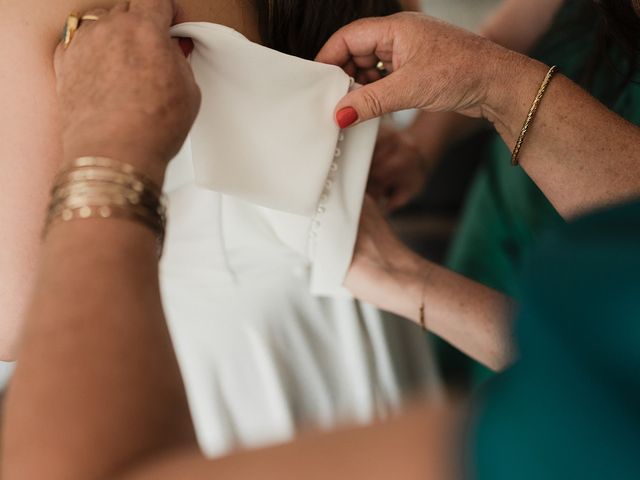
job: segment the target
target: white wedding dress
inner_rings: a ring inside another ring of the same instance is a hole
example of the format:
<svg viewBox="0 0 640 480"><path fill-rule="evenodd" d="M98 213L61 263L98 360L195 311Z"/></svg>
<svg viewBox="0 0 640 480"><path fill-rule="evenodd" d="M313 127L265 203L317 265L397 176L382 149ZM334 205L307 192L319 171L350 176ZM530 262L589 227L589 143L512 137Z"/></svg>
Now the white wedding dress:
<svg viewBox="0 0 640 480"><path fill-rule="evenodd" d="M352 256L368 171L378 126L373 121L341 134L333 121L333 108L352 84L342 70L282 54L253 43L229 28L207 23L187 23L172 28L174 37L192 37L196 46L190 61L203 95L202 110L183 149L169 167L165 189L169 199L169 223L161 274L163 301L186 387L199 440L206 454L216 457L238 447L255 447L290 439L302 428L328 428L344 422L367 422L400 406L407 395L428 389L436 394L438 385L427 341L409 322L383 318L379 310L352 300L341 287Z"/></svg>

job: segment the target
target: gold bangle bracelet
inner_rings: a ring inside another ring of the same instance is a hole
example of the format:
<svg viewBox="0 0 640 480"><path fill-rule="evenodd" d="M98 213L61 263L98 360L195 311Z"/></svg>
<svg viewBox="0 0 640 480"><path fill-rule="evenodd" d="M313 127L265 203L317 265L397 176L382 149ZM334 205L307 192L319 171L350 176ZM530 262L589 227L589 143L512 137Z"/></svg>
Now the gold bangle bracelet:
<svg viewBox="0 0 640 480"><path fill-rule="evenodd" d="M126 188L130 188L138 192L142 192L150 189L141 181L137 180L129 175L100 169L100 170L87 169L83 170L72 171L63 177L57 180L54 189L63 188L68 185L73 185L82 182L99 182L116 184Z"/></svg>
<svg viewBox="0 0 640 480"><path fill-rule="evenodd" d="M53 191L51 201L50 208L67 201L71 198L82 198L83 196L104 197L108 202L123 206L127 204L145 206L153 209L161 205L161 200L155 195L145 190L141 192L128 189L121 186L110 184L103 184L85 181L72 184L67 184Z"/></svg>
<svg viewBox="0 0 640 480"><path fill-rule="evenodd" d="M86 206L64 209L57 215L49 220L46 225L45 231L52 227L56 223L60 222L63 223L78 219L86 220L94 218L101 219L119 219L130 220L140 224L151 230L156 236L157 240L158 256L162 256L164 240L164 223L159 221L154 221L145 213L134 211L128 208L113 206Z"/></svg>
<svg viewBox="0 0 640 480"><path fill-rule="evenodd" d="M541 103L550 84L559 69L557 66L552 66L548 72L538 91L524 124L519 137L514 148L511 161L513 166L519 166L519 159L520 153L528 132L534 121Z"/></svg>
<svg viewBox="0 0 640 480"><path fill-rule="evenodd" d="M145 188L139 189L140 182L133 180L125 182L112 182L106 179L95 180L83 179L74 181L70 180L55 186L52 192L50 209L61 203L67 202L71 199L75 199L82 198L86 196L105 198L105 202L113 203L123 206L127 204L145 206L154 210L162 204L161 197Z"/></svg>
<svg viewBox="0 0 640 480"><path fill-rule="evenodd" d="M51 199L43 233L44 238L53 224L79 219L99 218L103 219L114 218L129 219L149 228L157 235L159 252L161 256L166 220L166 212L160 188L147 177L136 171L132 166L103 157L83 157L75 160L65 167L56 177L51 193Z"/></svg>
<svg viewBox="0 0 640 480"><path fill-rule="evenodd" d="M115 176L124 176L136 184L141 183L144 187L161 197L162 191L151 179L145 175L136 171L134 167L125 163L117 162L111 159L102 157L80 157L64 166L57 176L54 182L57 185L71 174L80 177L84 175L91 176L92 174L97 175L101 172Z"/></svg>

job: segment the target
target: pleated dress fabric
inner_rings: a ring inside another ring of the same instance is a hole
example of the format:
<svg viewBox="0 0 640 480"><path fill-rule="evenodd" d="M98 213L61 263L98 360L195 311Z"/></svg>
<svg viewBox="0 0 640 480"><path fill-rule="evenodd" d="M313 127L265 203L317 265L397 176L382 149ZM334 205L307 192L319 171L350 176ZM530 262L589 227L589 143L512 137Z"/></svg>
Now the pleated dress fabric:
<svg viewBox="0 0 640 480"><path fill-rule="evenodd" d="M195 48L190 61L203 95L202 109L186 144L170 166L165 187L169 202L169 226L161 272L163 301L186 387L199 440L206 454L217 457L239 447L257 447L291 439L301 429L333 427L343 423L365 423L394 411L415 391L429 391L438 397L440 389L428 343L415 327L351 299L342 286L353 252L366 181L378 126L374 121L348 132L340 132L332 118L335 104L354 85L340 69L288 56L253 43L227 27L206 23L176 25L172 35L194 39Z"/></svg>

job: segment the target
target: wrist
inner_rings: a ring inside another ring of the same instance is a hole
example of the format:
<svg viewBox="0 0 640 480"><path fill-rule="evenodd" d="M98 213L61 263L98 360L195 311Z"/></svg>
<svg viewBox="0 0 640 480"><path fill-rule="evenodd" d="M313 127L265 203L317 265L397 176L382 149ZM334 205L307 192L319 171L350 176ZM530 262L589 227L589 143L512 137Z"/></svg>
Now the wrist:
<svg viewBox="0 0 640 480"><path fill-rule="evenodd" d="M543 64L526 56L500 47L500 51L496 53L494 63L484 72L485 96L481 106L482 116L494 125L497 131L508 141L517 137L522 128L522 124L529 110L536 91L539 87L540 81L546 73L547 67Z"/></svg>
<svg viewBox="0 0 640 480"><path fill-rule="evenodd" d="M161 256L166 224L166 211L159 186L156 182L159 178L152 179L132 165L109 158L90 156L82 156L78 158L74 155L65 164L54 182L43 234L46 238L53 226L62 223L84 223L91 219L99 219L103 222L108 219L120 219L141 225L155 234L157 241L157 251Z"/></svg>
<svg viewBox="0 0 640 480"><path fill-rule="evenodd" d="M98 157L105 157L123 163L131 165L139 173L144 175L160 187L163 185L165 172L169 159L166 159L160 154L136 145L122 143L113 141L72 141L64 143L64 163L66 164L78 158L89 156Z"/></svg>
<svg viewBox="0 0 640 480"><path fill-rule="evenodd" d="M389 310L398 315L418 323L420 315L420 307L422 307L425 284L431 270L434 266L432 263L416 254L413 254L409 257L403 259L402 264L396 266L390 274L392 282L396 289L396 294L390 297L393 303L390 307Z"/></svg>

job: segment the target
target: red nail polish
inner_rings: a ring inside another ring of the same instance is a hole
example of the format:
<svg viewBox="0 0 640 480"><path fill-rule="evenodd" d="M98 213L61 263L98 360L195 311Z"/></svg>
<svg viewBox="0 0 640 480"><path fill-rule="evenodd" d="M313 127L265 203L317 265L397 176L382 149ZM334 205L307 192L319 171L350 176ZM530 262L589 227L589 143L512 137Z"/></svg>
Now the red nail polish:
<svg viewBox="0 0 640 480"><path fill-rule="evenodd" d="M194 48L194 45L192 40L188 38L179 38L179 43L180 47L182 50L185 57L188 57L192 52Z"/></svg>
<svg viewBox="0 0 640 480"><path fill-rule="evenodd" d="M353 124L358 120L358 114L356 110L352 107L345 107L337 112L336 117L337 122L341 129L347 128Z"/></svg>

